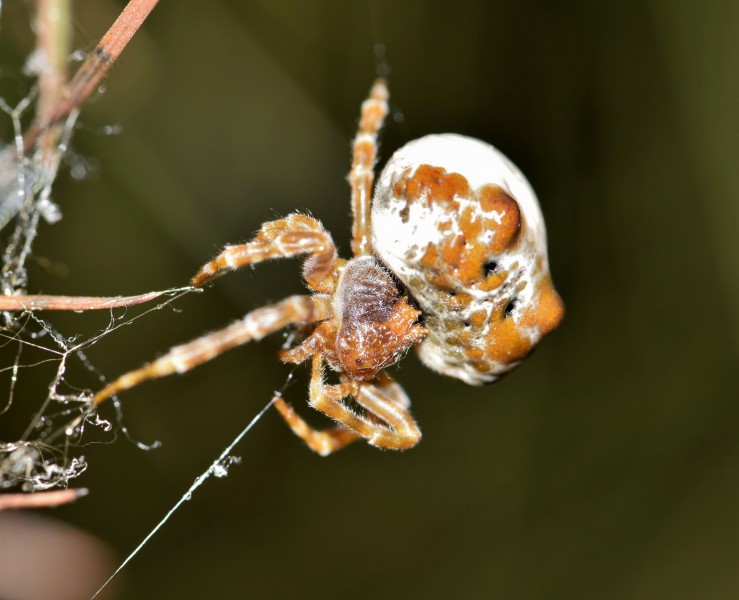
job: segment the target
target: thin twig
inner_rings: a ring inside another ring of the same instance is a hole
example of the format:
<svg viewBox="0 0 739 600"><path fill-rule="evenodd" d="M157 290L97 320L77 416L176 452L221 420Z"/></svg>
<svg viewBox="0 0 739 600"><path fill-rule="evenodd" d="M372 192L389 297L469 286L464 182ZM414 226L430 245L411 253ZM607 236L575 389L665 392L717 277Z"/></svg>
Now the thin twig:
<svg viewBox="0 0 739 600"><path fill-rule="evenodd" d="M98 86L125 47L156 5L159 0L130 0L119 16L64 89L59 100L46 115L39 114L24 138L24 145L27 153L33 148L40 135L51 126L64 120L73 111L82 105Z"/></svg>
<svg viewBox="0 0 739 600"><path fill-rule="evenodd" d="M36 20L37 42L36 63L39 77L38 82L37 121L50 123L56 107L62 99L67 81L67 61L71 48L71 0L37 0ZM38 144L44 155L43 160L48 169L59 155L58 144L61 133L60 128L49 126L43 133Z"/></svg>
<svg viewBox="0 0 739 600"><path fill-rule="evenodd" d="M27 310L36 311L45 310L78 311L101 310L132 306L148 302L163 295L185 290L196 291L187 287L153 292L132 296L94 297L72 296L36 295L0 295L0 311L16 311Z"/></svg>
<svg viewBox="0 0 739 600"><path fill-rule="evenodd" d="M88 495L89 491L85 488L58 490L43 492L4 494L0 495L0 511L11 509L22 509L55 507L73 502L82 497Z"/></svg>

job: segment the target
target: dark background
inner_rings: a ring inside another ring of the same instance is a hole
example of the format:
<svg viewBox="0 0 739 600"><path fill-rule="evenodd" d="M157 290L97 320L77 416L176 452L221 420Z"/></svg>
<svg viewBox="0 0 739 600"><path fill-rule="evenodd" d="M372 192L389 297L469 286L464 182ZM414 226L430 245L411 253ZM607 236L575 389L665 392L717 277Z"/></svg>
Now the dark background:
<svg viewBox="0 0 739 600"><path fill-rule="evenodd" d="M181 285L223 245L245 240L266 220L300 209L321 218L347 256L350 219L346 176L359 107L376 73L375 44L385 44L394 118L383 133L381 156L426 133L452 131L489 140L519 164L538 193L547 223L553 278L568 308L564 323L521 368L497 385L475 388L435 375L410 356L398 370L425 436L421 444L407 453L381 452L361 442L324 460L314 455L270 411L236 450L243 463L201 488L123 572L123 598L359 598L686 599L739 597L739 371L737 367L739 300L739 86L737 72L739 3L719 0L708 9L686 0L595 2L248 1L162 2L109 75L104 92L85 108L73 148L93 172L79 183L64 174L55 190L65 219L40 231L29 291L65 294L129 294ZM146 453L125 440L83 448L91 467L77 483L92 489L89 498L51 513L104 539L124 558L283 383L289 370L275 359L281 338L277 336L232 352L186 375L153 382L122 395L125 423L139 441L162 440L163 448ZM267 302L301 291L298 262L279 262L224 278L202 295L191 295L103 338L87 355L110 378ZM90 51L124 3L100 0L76 3L76 47ZM5 65L31 49L28 14L21 3L5 2L2 27ZM91 335L107 323L106 315L57 315L51 319L65 335ZM306 415L304 372L286 395ZM15 401L37 407L41 399L22 378ZM6 418L3 437L12 440L25 423ZM68 377L80 387L96 387L82 370ZM121 126L121 135L102 135L106 125Z"/></svg>

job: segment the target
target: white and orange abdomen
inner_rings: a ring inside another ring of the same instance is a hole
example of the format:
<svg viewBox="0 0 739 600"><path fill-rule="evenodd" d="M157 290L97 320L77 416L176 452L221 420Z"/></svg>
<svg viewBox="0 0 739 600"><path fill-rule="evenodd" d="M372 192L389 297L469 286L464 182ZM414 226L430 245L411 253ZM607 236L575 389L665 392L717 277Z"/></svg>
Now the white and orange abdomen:
<svg viewBox="0 0 739 600"><path fill-rule="evenodd" d="M494 147L475 139L453 134L431 135L411 142L395 153L383 171L376 186L372 210L372 243L375 254L406 286L423 311L428 335L418 348L421 359L430 368L474 385L493 381L519 364L545 334L557 327L563 315L563 305L552 284L548 264L545 227L536 196L521 172Z"/></svg>

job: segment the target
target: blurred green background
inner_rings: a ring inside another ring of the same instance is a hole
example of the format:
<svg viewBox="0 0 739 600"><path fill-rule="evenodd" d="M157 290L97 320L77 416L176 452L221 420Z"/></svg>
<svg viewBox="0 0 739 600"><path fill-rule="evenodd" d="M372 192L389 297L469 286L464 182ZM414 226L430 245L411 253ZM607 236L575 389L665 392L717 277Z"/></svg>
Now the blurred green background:
<svg viewBox="0 0 739 600"><path fill-rule="evenodd" d="M564 323L516 373L492 386L472 388L425 370L413 355L398 370L425 436L421 444L407 453L382 452L360 443L324 460L312 455L271 411L235 451L243 463L200 489L122 573L119 590L122 598L367 598L682 599L739 597L739 370L737 366L739 303L739 3L719 0L706 7L686 0L455 2L209 0L162 2L111 72L103 93L85 108L73 147L91 173L79 182L64 174L55 190L65 219L40 231L29 291L64 294L129 294L181 285L224 244L246 240L265 220L303 209L323 221L347 256L350 220L346 176L359 108L376 73L375 44L385 45L394 115L382 136L382 158L407 141L428 133L454 131L490 141L514 160L534 184L547 221L553 278L568 308ZM275 337L230 353L186 375L153 382L122 395L125 423L137 440L162 440L163 448L146 453L125 440L83 448L91 467L77 483L91 488L91 496L52 514L106 540L122 559L285 381L289 370L275 359L281 338ZM216 329L255 307L302 290L297 262L279 262L224 278L202 295L191 295L106 337L86 354L109 379L208 329ZM33 45L26 3L5 2L2 17L3 76L21 90L17 66ZM90 50L121 9L123 1L76 2L76 47ZM107 317L87 314L50 317L65 335L90 335L107 324ZM19 382L16 403L36 407L52 372L40 369ZM304 372L286 395L306 415ZM16 439L26 420L10 415L2 422L3 439ZM70 381L84 388L96 386L81 370ZM108 125L121 126L121 135L103 135Z"/></svg>

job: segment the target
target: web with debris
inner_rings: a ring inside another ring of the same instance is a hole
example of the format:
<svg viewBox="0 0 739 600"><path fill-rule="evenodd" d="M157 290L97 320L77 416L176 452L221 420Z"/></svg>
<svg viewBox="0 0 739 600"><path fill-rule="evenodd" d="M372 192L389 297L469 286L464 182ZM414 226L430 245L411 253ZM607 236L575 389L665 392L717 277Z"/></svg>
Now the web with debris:
<svg viewBox="0 0 739 600"><path fill-rule="evenodd" d="M69 150L80 107L159 0L131 0L79 69L73 79L66 83L66 62L84 59L80 52L70 53L64 44L54 43L68 34L68 23L55 12L57 5L38 3L34 28L39 46L30 53L22 72L30 91L13 104L0 94L0 248L4 248L0 270L0 415L6 426L0 428L0 492L11 491L0 495L0 509L58 505L81 496L85 489L66 489L88 466L82 451L87 444L111 442L121 434L142 449L150 449L159 443L147 445L133 439L126 428L118 399L114 396L105 404L114 407L113 421L101 417L92 395L107 385L106 377L88 358L87 351L116 330L172 304L178 297L199 290L189 286L125 297L102 297L28 295L33 290L27 267L41 223L54 224L62 220L62 210L52 196L52 188L61 165L69 165L72 178L84 178L86 161ZM209 477L226 477L229 467L240 460L229 454L282 393L276 393L191 486L95 594L95 598ZM108 310L107 324L93 333L62 334L53 315L58 310L90 311L100 309ZM21 431L8 435L7 419L20 408L31 414ZM104 127L103 134L117 133L117 127ZM158 300L144 309L131 307ZM49 49L56 48L56 66ZM287 378L284 388L292 381L292 374ZM0 23L4 6L0 0ZM46 26L59 31L41 31ZM45 6L45 26L41 6ZM12 133L3 139L5 129ZM56 489L43 494L30 493Z"/></svg>
<svg viewBox="0 0 739 600"><path fill-rule="evenodd" d="M107 326L90 335L62 335L55 325L53 313L32 311L31 307L0 311L0 418L20 409L32 414L23 431L9 432L5 426L0 441L0 490L14 489L20 492L34 492L67 486L88 467L81 449L93 434L96 442L114 439L119 432L130 438L123 423L120 405L113 399L117 424L102 418L90 403L91 393L106 383L106 378L88 359L86 351L117 329L170 304L190 288L179 288L154 294L162 298L155 306L139 312L126 308L110 308ZM78 167L72 176L83 176L69 146L77 116L75 110L49 139L54 143L31 151L24 139L24 127L33 115L39 101L38 86L31 83L31 91L14 105L0 96L0 131L11 131L10 139L0 139L0 243L3 247L0 274L0 291L5 301L23 297L33 290L27 267L41 223L56 224L62 219L62 211L52 196L52 186L64 160ZM16 402L17 389L26 382L36 390L41 377L47 377L32 408L17 405L28 402L24 393L22 402ZM45 67L37 51L33 51L19 76L33 82ZM142 448L152 447L136 442Z"/></svg>

